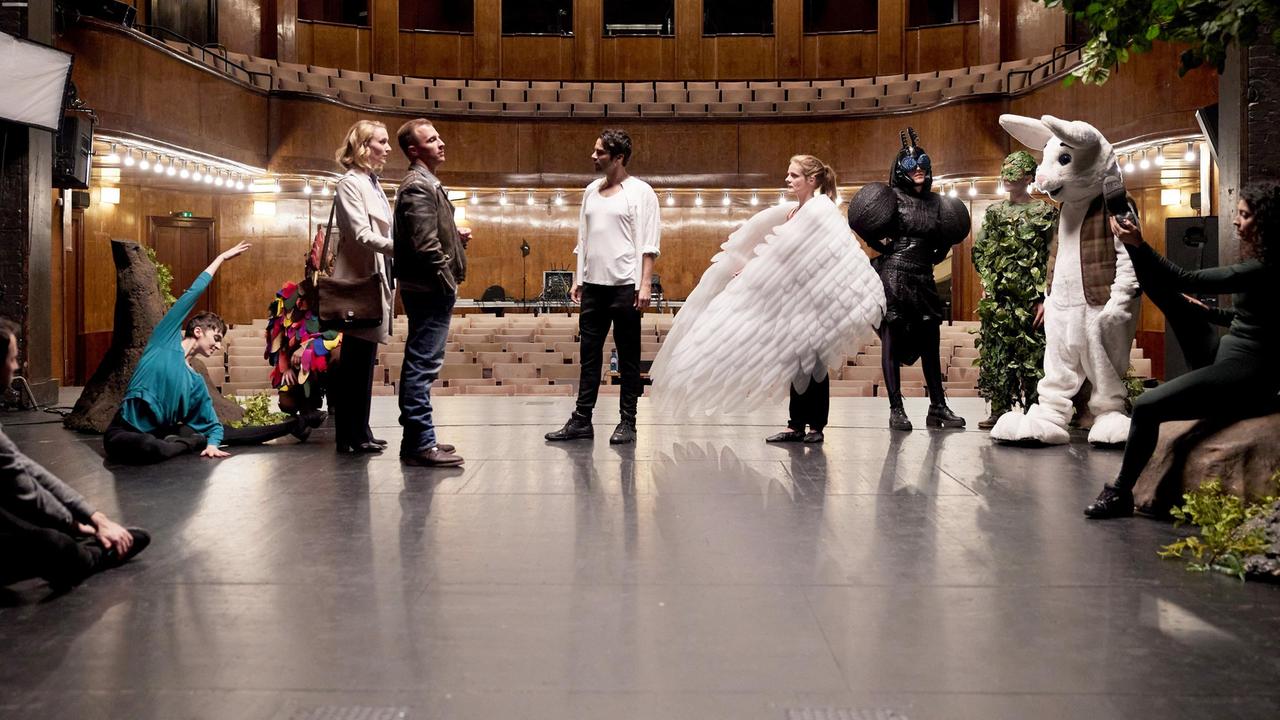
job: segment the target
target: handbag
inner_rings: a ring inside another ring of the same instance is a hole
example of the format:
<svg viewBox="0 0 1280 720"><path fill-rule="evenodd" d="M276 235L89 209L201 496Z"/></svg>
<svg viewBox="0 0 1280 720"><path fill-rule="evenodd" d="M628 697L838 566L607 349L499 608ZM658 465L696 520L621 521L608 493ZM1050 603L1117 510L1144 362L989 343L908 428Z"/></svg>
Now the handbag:
<svg viewBox="0 0 1280 720"><path fill-rule="evenodd" d="M315 268L310 278L317 304L316 312L322 328L338 330L378 327L384 323L383 299L383 279L380 271L366 277L353 279L339 279L331 276L332 264L328 254L329 242L332 234L337 202L335 197L326 229L323 247L320 258L322 268ZM340 247L343 239L341 236L334 251L335 257Z"/></svg>

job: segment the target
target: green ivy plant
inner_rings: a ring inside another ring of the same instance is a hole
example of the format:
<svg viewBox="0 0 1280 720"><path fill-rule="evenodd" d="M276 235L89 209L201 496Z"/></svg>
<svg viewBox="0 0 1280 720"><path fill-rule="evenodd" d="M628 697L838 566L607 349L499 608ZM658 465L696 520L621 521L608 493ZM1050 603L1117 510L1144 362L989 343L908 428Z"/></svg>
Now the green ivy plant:
<svg viewBox="0 0 1280 720"><path fill-rule="evenodd" d="M170 307L176 302L176 298L171 292L173 277L171 269L166 265L158 261L158 259L155 249L151 247L144 247L149 260L154 264L156 270L157 284L162 300L166 309Z"/></svg>
<svg viewBox="0 0 1280 720"><path fill-rule="evenodd" d="M240 420L229 423L232 428L254 427L281 423L289 418L288 414L271 410L272 398L268 392L260 392L242 400L236 397L227 396L245 410L244 416Z"/></svg>
<svg viewBox="0 0 1280 720"><path fill-rule="evenodd" d="M1069 16L1082 23L1091 37L1082 48L1082 64L1064 80L1068 85L1078 78L1085 83L1100 85L1107 81L1113 68L1129 60L1131 54L1148 52L1156 41L1174 42L1190 46L1180 56L1180 75L1207 64L1223 72L1228 49L1234 45L1247 46L1259 41L1265 28L1277 28L1264 39L1280 46L1280 4L1273 0L1069 0L1037 0L1049 8L1061 7Z"/></svg>
<svg viewBox="0 0 1280 720"><path fill-rule="evenodd" d="M1187 570L1202 572L1214 570L1245 579L1244 560L1249 556L1265 552L1268 546L1264 525L1257 523L1246 525L1250 520L1260 517L1276 502L1276 496L1268 496L1257 502L1249 502L1224 490L1218 477L1183 495L1185 505L1171 509L1176 528L1186 524L1197 526L1200 533L1185 537L1162 547L1158 554L1164 558L1175 558L1188 560ZM1280 470L1271 477L1271 485L1280 488Z"/></svg>
<svg viewBox="0 0 1280 720"><path fill-rule="evenodd" d="M977 305L981 323L976 340L980 372L978 383L979 394L991 403L993 414L1003 413L1016 405L1027 407L1036 402L1036 385L1043 374L1044 338L1032 325L1036 304L1044 295L1049 244L1057 213L1053 206L1040 200L1022 204L1000 202L989 206L973 249L973 261L985 292Z"/></svg>

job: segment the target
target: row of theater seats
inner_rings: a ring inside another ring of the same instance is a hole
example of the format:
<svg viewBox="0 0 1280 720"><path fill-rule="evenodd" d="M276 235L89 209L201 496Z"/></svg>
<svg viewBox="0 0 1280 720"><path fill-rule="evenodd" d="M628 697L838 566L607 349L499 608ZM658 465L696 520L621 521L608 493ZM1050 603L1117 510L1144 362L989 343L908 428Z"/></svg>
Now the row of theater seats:
<svg viewBox="0 0 1280 720"><path fill-rule="evenodd" d="M440 381L433 386L432 394L575 395L580 378L576 314L532 316L457 315L452 319ZM265 320L255 320L252 324L236 326L227 332L225 378L220 389L226 395L247 395L270 390L269 369L263 360ZM940 355L948 396L976 397L978 373L975 334L979 323L958 321L942 327ZM874 340L830 370L832 396L876 396L885 393L879 341ZM380 348L375 376L374 395L394 395L399 383L407 326L403 317L395 321L391 342ZM642 320L641 363L646 369L658 352L674 320L672 315L649 313ZM925 397L923 372L919 363L900 370L904 396ZM605 393L618 392L608 361L614 344L611 337L606 344L601 372ZM1136 377L1151 377L1151 362L1135 344L1130 359Z"/></svg>
<svg viewBox="0 0 1280 720"><path fill-rule="evenodd" d="M451 79L387 75L291 63L211 49L171 40L165 42L176 52L190 56L230 76L268 90L324 95L352 105L446 113L478 113L547 116L711 116L832 113L924 106L963 96L1014 91L1045 81L1079 63L1079 51L935 72L827 80L593 82Z"/></svg>

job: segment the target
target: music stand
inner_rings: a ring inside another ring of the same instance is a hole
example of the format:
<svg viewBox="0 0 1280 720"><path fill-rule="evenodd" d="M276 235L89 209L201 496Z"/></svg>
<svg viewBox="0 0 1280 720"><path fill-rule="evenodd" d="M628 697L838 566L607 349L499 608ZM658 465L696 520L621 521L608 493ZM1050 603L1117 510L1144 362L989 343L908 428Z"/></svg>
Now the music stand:
<svg viewBox="0 0 1280 720"><path fill-rule="evenodd" d="M522 304L527 306L528 302L527 291L527 259L531 249L526 240L522 240L520 248L522 259L522 293L521 300Z"/></svg>

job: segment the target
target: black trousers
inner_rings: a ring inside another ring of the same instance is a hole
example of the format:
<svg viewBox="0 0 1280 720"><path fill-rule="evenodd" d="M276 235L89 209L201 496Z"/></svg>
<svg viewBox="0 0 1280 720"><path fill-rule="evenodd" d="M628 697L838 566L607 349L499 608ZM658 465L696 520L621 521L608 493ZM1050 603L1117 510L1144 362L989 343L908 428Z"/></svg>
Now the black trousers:
<svg viewBox="0 0 1280 720"><path fill-rule="evenodd" d="M75 585L100 568L105 550L93 536L74 536L57 530L37 526L5 510L0 507L0 586L35 577L43 578L56 585L67 586Z"/></svg>
<svg viewBox="0 0 1280 720"><path fill-rule="evenodd" d="M163 439L172 436L187 438L195 437L196 433L185 425L167 428L160 428L153 432L144 432L132 426L117 412L104 435L104 448L109 458L116 462L135 465L154 464L192 451L193 447L190 442ZM223 443L232 446L255 445L282 437L302 427L305 423L300 415L281 423L241 428L223 427Z"/></svg>
<svg viewBox="0 0 1280 720"><path fill-rule="evenodd" d="M334 412L335 437L338 446L352 446L372 441L373 437L369 424L371 397L377 343L343 334L340 361L335 369L329 388L330 401Z"/></svg>
<svg viewBox="0 0 1280 720"><path fill-rule="evenodd" d="M940 358L940 326L932 323L926 323L919 326L921 352L920 360L931 404L936 405L945 404L945 396ZM893 358L893 343L888 323L883 323L879 330L882 347L882 372L891 407L902 407L900 372L900 364Z"/></svg>
<svg viewBox="0 0 1280 720"><path fill-rule="evenodd" d="M798 432L804 432L806 425L814 431L822 431L828 421L830 401L830 385L828 376L819 381L811 379L806 390L802 393L797 391L794 385L790 388L789 419L787 426Z"/></svg>
<svg viewBox="0 0 1280 720"><path fill-rule="evenodd" d="M576 413L581 417L590 419L597 400L605 342L612 324L618 355L618 367L622 381L620 404L622 420L635 423L638 400L644 388L640 373L640 311L635 308L635 287L631 285L615 286L584 284L582 288L581 312L579 319L581 373Z"/></svg>
<svg viewBox="0 0 1280 720"><path fill-rule="evenodd" d="M1227 422L1277 411L1276 393L1280 388L1280 379L1275 370L1275 358L1267 355L1258 343L1231 335L1220 339L1209 321L1210 313L1149 278L1141 277L1142 288L1165 315L1167 328L1174 333L1192 370L1157 387L1147 390L1134 401L1129 434L1115 485L1129 490L1134 486L1155 449L1161 423L1173 420L1212 419Z"/></svg>

